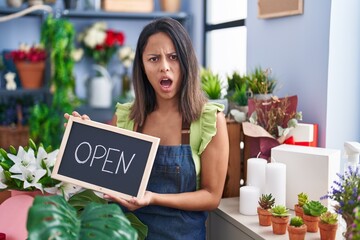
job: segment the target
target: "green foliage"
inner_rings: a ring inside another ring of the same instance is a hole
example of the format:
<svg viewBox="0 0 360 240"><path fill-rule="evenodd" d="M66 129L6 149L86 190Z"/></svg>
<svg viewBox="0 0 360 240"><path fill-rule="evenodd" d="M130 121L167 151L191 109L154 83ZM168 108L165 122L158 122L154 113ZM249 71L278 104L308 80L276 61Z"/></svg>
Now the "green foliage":
<svg viewBox="0 0 360 240"><path fill-rule="evenodd" d="M228 84L227 93L226 97L231 101L235 103L240 106L247 106L248 96L247 92L248 88L248 86L247 82L249 81L249 77L246 75L241 76L238 72L233 72L233 74L232 75L227 77Z"/></svg>
<svg viewBox="0 0 360 240"><path fill-rule="evenodd" d="M78 217L76 210L71 205L67 203L63 197L57 195L55 196L36 196L33 204L28 213L27 227L29 240L36 239L108 239L110 240L115 239L132 240L137 238L137 233L123 213L119 206L115 204L102 204L93 202L86 205L82 212Z"/></svg>
<svg viewBox="0 0 360 240"><path fill-rule="evenodd" d="M301 207L306 203L309 201L308 196L306 193L300 192L302 193L300 193L296 196L298 196L298 205Z"/></svg>
<svg viewBox="0 0 360 240"><path fill-rule="evenodd" d="M105 200L99 197L91 190L86 190L84 191L76 194L71 197L68 201L69 204L77 210L79 216L83 210L84 210L86 206L92 202L98 203L101 204L105 204L109 203ZM148 230L147 226L142 223L133 213L129 212L124 214L130 222L132 226L132 227L136 229L138 233L138 238L139 240L143 240L147 237Z"/></svg>
<svg viewBox="0 0 360 240"><path fill-rule="evenodd" d="M218 74L214 74L210 69L202 69L201 72L201 81L202 89L205 93L209 99L220 99L222 95L223 85L222 87L222 82L219 75Z"/></svg>
<svg viewBox="0 0 360 240"><path fill-rule="evenodd" d="M290 225L292 226L299 227L303 225L304 223L302 218L298 216L294 216L296 217L292 217L290 220Z"/></svg>
<svg viewBox="0 0 360 240"><path fill-rule="evenodd" d="M273 197L271 193L269 194L262 194L260 198L259 196L259 200L258 202L259 206L263 209L270 209L274 206L275 202L275 198Z"/></svg>
<svg viewBox="0 0 360 240"><path fill-rule="evenodd" d="M270 77L271 70L270 69L266 69L264 70L260 67L256 67L253 72L252 71L249 75L248 81L248 85L253 94L264 94L273 93L274 90L276 86L276 80Z"/></svg>
<svg viewBox="0 0 360 240"><path fill-rule="evenodd" d="M337 213L333 213L329 211L327 211L323 213L320 216L320 221L324 223L331 224L336 224L338 221L338 215Z"/></svg>
<svg viewBox="0 0 360 240"><path fill-rule="evenodd" d="M50 87L52 93L50 107L48 103L42 103L35 106L31 109L30 124L30 136L37 142L43 142L44 144L51 145L56 148L60 147L61 137L64 131L63 122L63 114L66 112L72 112L80 103L79 99L75 96L75 79L73 73L74 61L71 55L74 49L74 43L75 31L72 23L65 19L56 19L49 15L42 25L41 32L41 42L51 54L50 58L52 71Z"/></svg>
<svg viewBox="0 0 360 240"><path fill-rule="evenodd" d="M326 207L323 205L318 201L311 200L303 205L304 214L311 216L315 216L317 217L321 215L323 213L327 211L327 207Z"/></svg>
<svg viewBox="0 0 360 240"><path fill-rule="evenodd" d="M271 212L273 216L278 217L285 217L291 215L287 212L289 212L289 208L288 210L285 206L281 205L276 205L270 209L270 213Z"/></svg>

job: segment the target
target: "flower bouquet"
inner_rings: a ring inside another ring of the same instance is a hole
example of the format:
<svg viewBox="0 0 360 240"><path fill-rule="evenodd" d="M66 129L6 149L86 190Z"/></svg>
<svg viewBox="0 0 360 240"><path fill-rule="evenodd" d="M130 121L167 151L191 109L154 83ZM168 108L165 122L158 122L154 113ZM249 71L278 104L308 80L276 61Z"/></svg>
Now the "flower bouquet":
<svg viewBox="0 0 360 240"><path fill-rule="evenodd" d="M9 153L4 150L5 149L0 148L0 191L7 190L28 191L26 192L41 191L41 193L62 194L67 200L70 195L82 190L80 187L65 183L51 178L51 173L55 163L56 157L59 151L58 149L54 150L50 147L46 148L41 144L38 146L29 138L29 146L24 147L20 146L17 151L14 147L10 146Z"/></svg>
<svg viewBox="0 0 360 240"><path fill-rule="evenodd" d="M117 32L108 28L106 22L96 22L82 32L78 36L78 40L84 48L85 54L93 59L95 63L105 67L107 66L110 60L115 53L119 47L123 45L125 40L125 35L121 32Z"/></svg>

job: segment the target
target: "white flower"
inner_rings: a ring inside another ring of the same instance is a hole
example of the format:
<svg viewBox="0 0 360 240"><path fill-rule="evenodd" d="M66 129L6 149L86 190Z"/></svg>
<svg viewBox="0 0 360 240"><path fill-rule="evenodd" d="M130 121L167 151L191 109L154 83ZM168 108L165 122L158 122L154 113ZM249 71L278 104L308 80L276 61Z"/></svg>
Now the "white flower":
<svg viewBox="0 0 360 240"><path fill-rule="evenodd" d="M84 50L82 48L78 48L76 49L71 52L71 57L72 55L73 60L77 62L80 61L84 54Z"/></svg>
<svg viewBox="0 0 360 240"><path fill-rule="evenodd" d="M103 31L95 28L90 28L85 35L83 40L86 46L87 46L90 48L94 48L98 45L102 45L106 38L106 32Z"/></svg>
<svg viewBox="0 0 360 240"><path fill-rule="evenodd" d="M76 193L80 192L82 189L81 187L73 184L62 182L60 182L60 183L51 188L45 188L44 190L47 192L52 194L63 195L63 197L67 200L73 195Z"/></svg>
<svg viewBox="0 0 360 240"><path fill-rule="evenodd" d="M42 169L46 169L48 176L52 175L51 174L51 172L50 168L54 166L56 159L56 157L59 151L59 149L57 149L51 152L52 153L47 153L43 147L41 145L38 150L36 161L37 165L37 168Z"/></svg>
<svg viewBox="0 0 360 240"><path fill-rule="evenodd" d="M133 62L133 61L135 57L135 53L131 47L129 46L125 46L121 48L120 48L118 52L118 57L120 61L121 61L124 66L124 67L129 68Z"/></svg>
<svg viewBox="0 0 360 240"><path fill-rule="evenodd" d="M6 181L3 168L0 166L0 189L4 189L8 187L7 186L5 183L5 179Z"/></svg>
<svg viewBox="0 0 360 240"><path fill-rule="evenodd" d="M21 147L20 145L19 150L16 156L12 154L9 153L8 156L14 163L14 164L9 170L10 172L15 173L22 173L21 166L26 167L24 168L32 169L32 170L36 169L36 163L34 150L30 148L27 152L25 151L23 147Z"/></svg>
<svg viewBox="0 0 360 240"><path fill-rule="evenodd" d="M38 169L32 170L21 165L19 167L21 171L21 174L19 175L12 175L11 178L19 179L19 180L23 181L24 185L24 189L31 188L29 187L34 187L42 191L43 193L43 188L41 184L37 182L46 174L46 170L44 169Z"/></svg>

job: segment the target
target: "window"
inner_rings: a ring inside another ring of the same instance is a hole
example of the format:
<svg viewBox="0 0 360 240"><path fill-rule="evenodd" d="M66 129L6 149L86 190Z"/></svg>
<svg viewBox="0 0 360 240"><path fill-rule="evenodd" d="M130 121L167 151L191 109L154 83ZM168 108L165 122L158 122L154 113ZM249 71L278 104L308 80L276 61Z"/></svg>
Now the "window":
<svg viewBox="0 0 360 240"><path fill-rule="evenodd" d="M203 65L208 68L224 77L231 74L236 71L242 74L246 73L246 34L245 19L247 15L247 0L204 0L205 11L204 16L204 48Z"/></svg>

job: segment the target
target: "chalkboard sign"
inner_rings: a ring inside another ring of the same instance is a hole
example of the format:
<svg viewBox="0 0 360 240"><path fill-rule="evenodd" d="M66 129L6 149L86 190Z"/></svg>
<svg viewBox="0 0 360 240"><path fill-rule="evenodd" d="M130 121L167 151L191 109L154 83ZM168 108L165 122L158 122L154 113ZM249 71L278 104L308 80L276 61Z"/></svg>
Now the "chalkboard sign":
<svg viewBox="0 0 360 240"><path fill-rule="evenodd" d="M141 198L144 195L160 139L158 138L109 125L89 120L84 120L71 116L68 121L54 167L52 174L52 178L111 195L129 199L133 196Z"/></svg>

